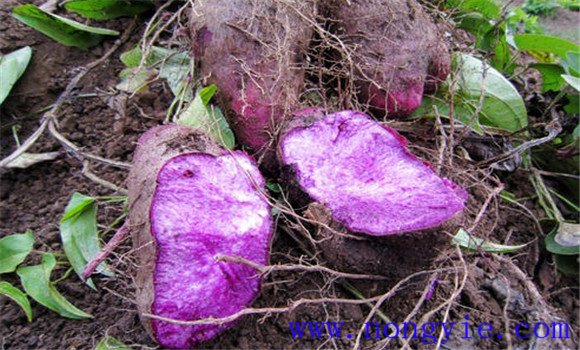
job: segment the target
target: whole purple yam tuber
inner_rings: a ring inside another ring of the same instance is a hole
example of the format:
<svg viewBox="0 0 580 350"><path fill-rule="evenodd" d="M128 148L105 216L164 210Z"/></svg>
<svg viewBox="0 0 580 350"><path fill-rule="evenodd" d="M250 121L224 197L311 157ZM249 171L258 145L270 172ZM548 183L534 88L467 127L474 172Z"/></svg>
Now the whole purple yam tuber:
<svg viewBox="0 0 580 350"><path fill-rule="evenodd" d="M241 144L261 155L267 151L277 128L286 115L290 115L298 104L298 97L304 85L304 70L302 66L313 31L307 17L314 21L316 10L313 0L287 1L243 0L214 0L212 1L196 1L191 20L193 35L194 55L200 66L201 76L205 77L207 82L218 85L218 97ZM271 156L276 157L272 151Z"/></svg>
<svg viewBox="0 0 580 350"><path fill-rule="evenodd" d="M331 19L337 35L352 51L345 54L344 60L348 56L354 70L354 79L362 101L375 109L394 115L408 115L420 106L424 91L433 91L439 81L445 80L450 68L450 55L446 43L440 39L437 28L419 4L414 0L327 0L323 12Z"/></svg>
<svg viewBox="0 0 580 350"><path fill-rule="evenodd" d="M179 320L197 320L212 317L217 318L229 316L248 306L256 297L260 288L260 280L255 270L245 265L228 263L216 260L219 255L239 256L259 264L267 264L272 225L268 203L260 193L264 186L264 181L253 160L243 152L228 152L221 149L203 133L184 126L170 125L151 129L140 138L134 157L134 163L129 176L129 225L139 266L136 278L136 297L143 324L152 337L165 348L190 348L212 338L232 324L184 326L147 317L143 313Z"/></svg>
<svg viewBox="0 0 580 350"><path fill-rule="evenodd" d="M427 229L438 226L463 210L467 193L449 180L440 178L430 167L410 153L406 148L407 141L393 129L383 126L362 113L351 111L344 111L325 116L307 125L294 127L284 134L279 145L280 161L291 168L300 187L315 201L328 207L333 219L351 231L364 233L375 236L382 236Z"/></svg>

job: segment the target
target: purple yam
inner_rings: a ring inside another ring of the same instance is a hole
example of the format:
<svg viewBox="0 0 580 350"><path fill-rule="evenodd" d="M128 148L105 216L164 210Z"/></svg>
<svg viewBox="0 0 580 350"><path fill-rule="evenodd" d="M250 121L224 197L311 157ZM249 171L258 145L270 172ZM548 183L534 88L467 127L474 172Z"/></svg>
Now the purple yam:
<svg viewBox="0 0 580 350"><path fill-rule="evenodd" d="M152 129L141 137L135 153L134 164L129 177L129 222L139 266L135 280L137 302L144 326L159 344L168 348L191 348L212 338L233 324L184 326L145 317L144 313L180 320L197 320L212 317L217 318L229 316L249 306L259 293L261 281L255 270L245 265L217 261L216 256L239 256L259 264L267 264L272 225L268 202L261 193L265 184L254 160L241 151L227 152L216 146L206 135L187 127L172 125Z"/></svg>
<svg viewBox="0 0 580 350"><path fill-rule="evenodd" d="M281 123L299 104L298 98L304 84L305 74L303 64L313 31L312 26L316 12L315 0L285 1L241 0L215 0L211 1L197 1L191 16L191 24L194 55L200 66L200 74L206 82L218 85L218 100L224 109L240 143L250 150L262 155L271 147L271 141Z"/></svg>
<svg viewBox="0 0 580 350"><path fill-rule="evenodd" d="M281 140L279 152L282 163L291 167L299 185L313 200L326 206L330 211L333 219L351 231L364 233L375 236L382 236L433 228L452 218L455 214L463 210L467 193L448 179L440 178L430 167L406 150L406 140L393 129L383 126L362 113L351 111L344 111L328 115L307 126L296 127L286 132Z"/></svg>
<svg viewBox="0 0 580 350"><path fill-rule="evenodd" d="M450 70L450 58L449 49L442 39L436 26L416 0L325 0L323 12L333 20L336 33L343 43L351 49L348 56L354 67L354 81L359 90L360 99L374 109L393 115L408 115L420 106L424 90L429 92L435 89L437 83L445 79Z"/></svg>

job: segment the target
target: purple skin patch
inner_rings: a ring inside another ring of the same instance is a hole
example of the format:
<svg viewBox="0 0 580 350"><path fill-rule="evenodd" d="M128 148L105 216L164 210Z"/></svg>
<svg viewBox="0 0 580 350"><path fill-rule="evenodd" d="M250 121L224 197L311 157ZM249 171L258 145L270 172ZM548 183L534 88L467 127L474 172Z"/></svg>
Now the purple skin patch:
<svg viewBox="0 0 580 350"><path fill-rule="evenodd" d="M261 149L269 142L271 137L268 133L270 127L273 110L270 102L262 96L260 88L255 83L250 82L240 94L232 101L231 106L232 110L236 113L237 117L236 122L241 125L237 128L237 136L243 144L249 146L252 150L257 151ZM280 113L276 112L275 118L280 118Z"/></svg>
<svg viewBox="0 0 580 350"><path fill-rule="evenodd" d="M329 115L307 127L298 127L286 133L281 141L280 147L282 162L293 167L300 185L314 200L325 205L331 210L333 219L345 225L349 230L377 236L383 236L436 227L464 209L467 192L449 180L440 178L430 167L406 150L406 140L393 129L383 126L362 113L351 111L344 111Z"/></svg>
<svg viewBox="0 0 580 350"><path fill-rule="evenodd" d="M217 318L230 316L250 305L259 293L260 281L255 270L245 265L217 261L216 256L224 255L241 257L263 265L268 264L268 254L272 228L269 205L256 186L262 190L265 183L254 161L244 153L238 151L218 157L201 153L182 154L169 160L158 173L157 184L150 211L151 231L157 246L156 265L154 275L154 301L151 309L153 314L180 320L196 320L212 317ZM158 343L167 348L191 348L212 338L233 324L216 325L182 326L152 319L152 327Z"/></svg>
<svg viewBox="0 0 580 350"><path fill-rule="evenodd" d="M406 90L396 91L391 91L387 94L384 89L379 89L375 86L371 84L370 91L369 105L380 110L386 110L389 114L400 115L408 115L415 111L421 104L424 91L424 84L421 82L410 85Z"/></svg>

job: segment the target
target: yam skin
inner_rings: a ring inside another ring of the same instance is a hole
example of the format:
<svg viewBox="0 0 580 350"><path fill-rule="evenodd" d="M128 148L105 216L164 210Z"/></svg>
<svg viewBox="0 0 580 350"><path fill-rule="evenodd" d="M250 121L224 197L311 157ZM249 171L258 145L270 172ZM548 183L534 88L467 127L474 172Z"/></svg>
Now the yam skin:
<svg viewBox="0 0 580 350"><path fill-rule="evenodd" d="M449 180L438 176L429 165L417 158L406 149L407 141L394 130L384 126L360 112L344 111L323 116L317 110L310 113L302 113L300 126L295 119L280 140L279 151L280 162L285 165L285 178L294 177L289 186L291 197L298 198L296 185L311 202L305 215L315 222L321 249L326 260L334 269L357 273L374 273L394 278L402 277L426 268L438 254L440 249L448 245L450 237L443 232L459 223L468 193Z"/></svg>
<svg viewBox="0 0 580 350"><path fill-rule="evenodd" d="M450 71L450 56L448 47L440 37L437 28L419 4L414 0L327 0L321 12L333 21L332 28L351 51L349 55L353 62L355 86L358 88L360 100L374 109L390 115L408 115L420 106L424 91L433 91L439 81L444 80Z"/></svg>
<svg viewBox="0 0 580 350"><path fill-rule="evenodd" d="M262 156L269 148L276 133L282 122L298 105L298 99L303 87L305 74L303 64L313 32L312 27L316 12L315 0L270 1L266 0L215 0L211 1L198 1L191 16L191 24L194 55L199 64L201 74L206 82L218 85L218 99L221 106L225 108L230 123L242 145ZM275 152L265 156L275 158Z"/></svg>
<svg viewBox="0 0 580 350"><path fill-rule="evenodd" d="M353 233L332 218L331 212L322 204L315 202L309 205L305 213L306 217L317 223L315 227L317 243L327 265L337 270L351 273L370 274L385 276L387 280L381 282L384 288L388 288L401 279L417 272L427 270L445 249L449 247L451 237L448 233L455 232L462 224L464 217L460 214L436 228L400 234L384 236L357 235L353 237ZM371 289L368 285L360 290Z"/></svg>
<svg viewBox="0 0 580 350"><path fill-rule="evenodd" d="M255 270L244 265L216 261L218 255L240 256L260 264L267 264L272 225L268 203L260 192L264 187L264 181L252 159L243 152L228 152L221 149L205 134L185 126L168 125L151 129L139 139L128 180L129 196L129 227L139 267L135 278L137 303L143 324L151 336L161 345L168 348L191 348L210 339L232 325L181 326L145 317L145 313L181 320L194 320L212 317L226 317L250 305L258 294L261 282Z"/></svg>

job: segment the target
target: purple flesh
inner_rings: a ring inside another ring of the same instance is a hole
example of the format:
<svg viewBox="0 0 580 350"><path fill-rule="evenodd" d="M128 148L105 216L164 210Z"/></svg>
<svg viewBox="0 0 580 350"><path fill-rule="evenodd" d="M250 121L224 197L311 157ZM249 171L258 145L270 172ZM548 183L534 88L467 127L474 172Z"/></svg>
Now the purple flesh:
<svg viewBox="0 0 580 350"><path fill-rule="evenodd" d="M231 155L215 156L202 153L188 153L177 156L168 161L158 173L157 184L150 211L151 231L157 246L157 253L154 280L155 298L152 307L152 314L180 320L196 320L211 317L217 318L229 316L248 306L256 297L260 288L260 281L255 270L245 265L216 261L216 255L239 256L259 264L267 264L272 225L268 203L256 188L263 188L264 181L253 160L242 152L235 152ZM184 326L153 320L152 326L156 339L162 346L170 348L190 348L213 337L232 324L193 326Z"/></svg>
<svg viewBox="0 0 580 350"><path fill-rule="evenodd" d="M467 193L449 180L440 178L430 167L406 150L406 140L394 130L383 126L362 113L351 111L345 111L328 115L309 126L295 128L286 133L281 141L280 149L282 162L293 167L298 181L303 190L315 200L331 209L333 219L344 225L351 231L380 236L432 228L446 221L463 209Z"/></svg>

